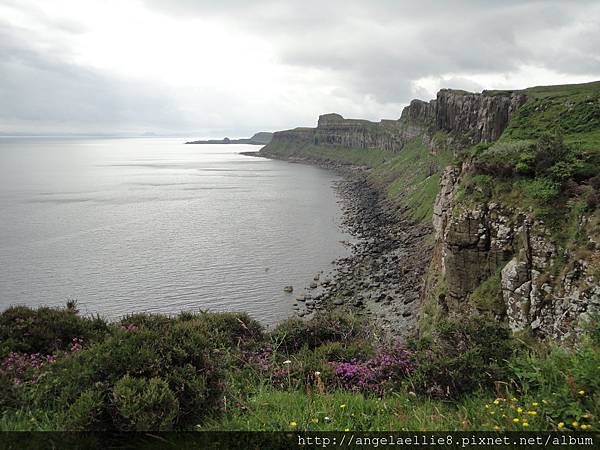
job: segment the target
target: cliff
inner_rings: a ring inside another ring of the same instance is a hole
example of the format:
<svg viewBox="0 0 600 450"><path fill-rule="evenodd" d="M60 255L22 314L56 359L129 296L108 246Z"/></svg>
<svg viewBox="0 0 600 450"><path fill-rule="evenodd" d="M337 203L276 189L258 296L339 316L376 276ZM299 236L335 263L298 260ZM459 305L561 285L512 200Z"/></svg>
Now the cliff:
<svg viewBox="0 0 600 450"><path fill-rule="evenodd" d="M419 100L414 100L403 110L399 119L376 122L354 119L346 119L340 115L333 113L321 115L315 128L299 128L274 133L271 144L263 150L264 154L272 155L277 154L278 147L294 145L298 149L308 145L363 149L380 149L392 152L398 152L412 139L422 136L432 150L436 149L435 134L441 132L445 134L446 144L456 151L481 142L489 142L497 139L508 124L515 111L528 100L525 93L512 91L472 93L445 89L438 93L436 99L426 102Z"/></svg>
<svg viewBox="0 0 600 450"><path fill-rule="evenodd" d="M442 89L432 101L413 100L403 111L399 119L376 122L344 118L337 113L320 116L316 128L300 128L275 133L272 142L259 152L267 156L354 165L368 168L368 179L383 191L392 205L415 223L432 223L432 249L429 269L422 284L414 287L422 290L419 320L421 329L432 329L437 321L449 315L482 315L507 322L514 331L527 331L540 338L568 339L580 334L591 316L600 313L600 116L600 82L586 84L528 88L520 91L484 91L480 94Z"/></svg>
<svg viewBox="0 0 600 450"><path fill-rule="evenodd" d="M233 139L226 137L222 139L190 141L184 144L242 144L261 145L265 145L269 143L272 139L273 133L267 132L259 132L254 134L251 138Z"/></svg>
<svg viewBox="0 0 600 450"><path fill-rule="evenodd" d="M499 320L506 320L513 331L529 330L538 336L566 339L582 332L592 315L600 314L600 282L597 263L600 259L600 247L598 239L597 218L594 211L587 211L575 217L578 233L587 237L582 243L575 234L561 241L547 224L531 210L518 204L479 201L466 203L456 198L461 186L461 177L469 177L469 167L450 166L444 172L439 193L434 208L434 228L436 241L433 266L437 267L444 282L444 288L434 300L446 311L472 314L477 313L491 313Z"/></svg>
<svg viewBox="0 0 600 450"><path fill-rule="evenodd" d="M448 115L437 125L460 130L467 136L472 129L480 130L481 135L471 134L475 141L485 135L496 142L463 155L461 164L448 166L443 172L433 211L435 245L431 270L437 279L435 290L429 286L424 298L446 313L471 314L491 314L499 320L506 320L513 331L527 331L538 337L568 339L581 334L592 316L600 314L600 201L600 138L600 82L580 85L540 87L527 90L530 101L519 110L520 98L514 94L493 106L483 106L502 120L507 116L510 122L504 133L492 126L471 127ZM455 97L444 101L448 111L466 111L461 99ZM471 123L492 124L474 113L464 115L472 118Z"/></svg>

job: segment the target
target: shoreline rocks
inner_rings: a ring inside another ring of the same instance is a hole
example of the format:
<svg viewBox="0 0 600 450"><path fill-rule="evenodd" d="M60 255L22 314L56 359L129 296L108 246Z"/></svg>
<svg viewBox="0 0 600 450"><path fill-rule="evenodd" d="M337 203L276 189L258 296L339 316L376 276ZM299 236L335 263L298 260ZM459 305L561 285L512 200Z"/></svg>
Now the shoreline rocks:
<svg viewBox="0 0 600 450"><path fill-rule="evenodd" d="M319 310L341 308L366 316L378 324L386 332L404 338L416 332L419 300L426 270L430 262L432 246L430 237L432 233L432 227L406 219L404 213L386 200L379 189L371 184L367 178L368 172L363 168L327 162L294 158L292 162L307 163L335 171L343 177L335 186L343 214L343 226L354 238L354 242L345 243L351 248L351 255L332 262L334 266L330 273L315 276L304 293L296 297L299 307L296 313L299 317L310 318L313 313Z"/></svg>

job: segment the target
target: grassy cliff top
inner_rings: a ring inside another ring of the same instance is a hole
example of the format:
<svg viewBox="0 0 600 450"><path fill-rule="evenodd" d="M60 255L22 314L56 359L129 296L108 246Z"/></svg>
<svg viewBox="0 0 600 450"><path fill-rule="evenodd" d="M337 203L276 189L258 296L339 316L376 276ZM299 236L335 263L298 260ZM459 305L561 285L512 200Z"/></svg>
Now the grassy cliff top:
<svg viewBox="0 0 600 450"><path fill-rule="evenodd" d="M576 143L584 148L593 149L600 147L600 81L582 84L549 86L542 86L530 88L523 91L530 97L527 103L519 109L500 139L504 141L511 140L529 140L539 138L543 133L560 131L568 142Z"/></svg>

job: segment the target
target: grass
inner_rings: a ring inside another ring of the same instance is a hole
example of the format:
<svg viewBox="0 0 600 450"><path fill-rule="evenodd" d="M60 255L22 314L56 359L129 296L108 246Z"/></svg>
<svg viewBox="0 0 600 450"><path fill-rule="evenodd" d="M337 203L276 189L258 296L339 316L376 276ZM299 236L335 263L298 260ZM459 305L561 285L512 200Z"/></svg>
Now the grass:
<svg viewBox="0 0 600 450"><path fill-rule="evenodd" d="M390 160L375 167L370 176L372 180L383 185L389 198L407 209L410 215L414 220L427 222L431 220L435 198L439 190L439 178L442 171L454 158L448 150L442 150L436 154L432 153L423 142L421 138L415 138L407 143L402 150Z"/></svg>
<svg viewBox="0 0 600 450"><path fill-rule="evenodd" d="M598 149L598 132L600 128L600 82L572 85L546 86L530 88L524 91L531 99L519 109L502 136L500 140L513 140L536 139L541 133L553 131L558 128L565 134L567 142L580 142L586 148Z"/></svg>
<svg viewBox="0 0 600 450"><path fill-rule="evenodd" d="M229 413L225 419L210 421L202 426L201 430L281 431L285 430L308 431L321 431L358 430L365 431L388 430L448 430L457 427L457 419L464 407L418 398L406 392L394 393L383 399L341 391L322 394L317 392L277 391L267 387L251 397L247 403L243 414Z"/></svg>
<svg viewBox="0 0 600 450"><path fill-rule="evenodd" d="M288 320L272 332L265 332L248 317L234 314L185 314L175 317L136 315L108 325L108 333L74 350L55 350L56 362L14 373L5 360L0 371L3 411L0 417L0 431L103 430L177 430L278 431L487 430L598 430L600 426L600 379L596 376L600 365L600 320L592 319L589 332L576 347L564 348L552 343L531 344L500 333L502 327L490 321L474 319L447 322L432 332L432 338L417 339L410 347L411 372L393 372L403 366L388 366L389 359L373 359L373 355L390 344L375 335L366 323L344 313L326 313L308 322ZM332 361L368 361L385 366L384 390L359 389L360 384L340 384L337 373L331 370ZM194 390L177 374L189 364L204 365L206 381L218 377L210 392L206 383L196 384ZM437 383L460 382L460 391L436 390ZM43 321L48 314L48 310L28 310L26 315ZM29 340L27 333L12 332L15 344ZM514 349L503 359L494 359L502 347ZM14 384L14 376L21 376L22 382ZM207 394L214 396L216 401L207 401ZM98 368L102 377L92 376ZM52 316L60 317L59 309Z"/></svg>

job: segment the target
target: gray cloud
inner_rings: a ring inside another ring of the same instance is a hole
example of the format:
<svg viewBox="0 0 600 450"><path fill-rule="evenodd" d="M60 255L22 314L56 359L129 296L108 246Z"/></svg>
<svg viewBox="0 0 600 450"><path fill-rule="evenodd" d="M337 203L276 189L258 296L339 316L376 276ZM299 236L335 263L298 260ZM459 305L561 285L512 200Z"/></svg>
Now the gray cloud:
<svg viewBox="0 0 600 450"><path fill-rule="evenodd" d="M126 79L95 69L74 64L68 50L49 39L41 49L26 31L0 19L0 131L22 130L141 131L194 131L209 135L242 135L258 129L278 129L298 125L311 125L319 113L336 110L345 115L374 119L399 116L402 106L416 96L427 96L428 92L414 83L421 79L443 80L443 86L474 90L496 87L478 81L478 77L503 76L532 65L565 75L600 78L600 5L592 0L571 1L553 0L526 1L518 0L451 1L347 0L258 1L236 0L143 0L146 7L157 13L177 19L203 18L267 42L273 47L276 64L295 74L295 89L272 96L271 104L262 102L260 96L249 94L246 99L224 85L221 89L200 89L187 95L154 82ZM32 2L3 0L8 4L23 11L43 27L61 35L76 36L86 32L84 26L76 21L50 17ZM304 73L319 74L314 78L302 77ZM327 88L316 84L315 79L326 83ZM219 70L208 63L207 70ZM540 84L533 78L529 84ZM302 95L292 96L301 89Z"/></svg>
<svg viewBox="0 0 600 450"><path fill-rule="evenodd" d="M409 102L411 93L410 82L422 77L434 77L449 73L478 74L508 73L528 64L548 68L562 73L600 75L600 46L594 44L600 39L600 10L594 1L472 1L467 0L443 2L431 0L418 1L376 0L367 2L348 0L281 2L269 0L254 2L236 1L146 0L147 4L166 13L212 16L231 21L275 42L281 62L295 66L333 70L342 82L352 83L358 94L373 95L380 102ZM541 33L547 33L544 41L528 40ZM560 32L570 29L574 32L563 41ZM547 35L548 30L557 30L556 35Z"/></svg>
<svg viewBox="0 0 600 450"><path fill-rule="evenodd" d="M151 126L160 126L165 128L181 126L183 119L176 106L168 97L156 95L149 86L119 79L66 62L55 54L40 51L27 44L26 33L5 23L0 25L0 111L0 121L12 124L20 124L46 129L45 125L51 124L60 129L76 130L81 127L97 132L123 131Z"/></svg>

